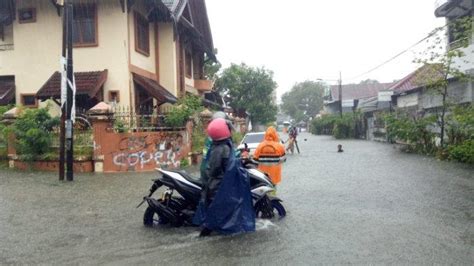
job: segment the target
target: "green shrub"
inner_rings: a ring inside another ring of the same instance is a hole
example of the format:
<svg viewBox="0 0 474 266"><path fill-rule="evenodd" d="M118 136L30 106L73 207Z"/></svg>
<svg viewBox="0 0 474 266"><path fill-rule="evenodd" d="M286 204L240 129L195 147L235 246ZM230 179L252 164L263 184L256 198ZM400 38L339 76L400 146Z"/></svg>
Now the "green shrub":
<svg viewBox="0 0 474 266"><path fill-rule="evenodd" d="M202 111L203 107L200 98L196 96L191 95L187 95L179 100L177 104L171 108L170 112L166 115L165 120L166 125L172 127L181 127L185 126L186 121L194 114Z"/></svg>
<svg viewBox="0 0 474 266"><path fill-rule="evenodd" d="M53 127L59 125L59 118L52 118L48 112L48 108L42 108L38 109L26 109L15 121L12 128L16 138L15 146L17 153L22 159L29 160L33 160L46 153L49 152L52 139L52 135Z"/></svg>
<svg viewBox="0 0 474 266"><path fill-rule="evenodd" d="M313 134L320 135L332 135L335 121L337 120L339 116L335 115L323 115L322 117L314 119L311 122L310 132Z"/></svg>
<svg viewBox="0 0 474 266"><path fill-rule="evenodd" d="M435 134L430 129L430 127L434 126L436 122L436 116L428 116L420 118L410 117L405 114L389 114L385 116L385 120L388 138L392 141L400 141L408 144L409 146L408 150L425 154L431 154L435 153L437 149L434 142Z"/></svg>
<svg viewBox="0 0 474 266"><path fill-rule="evenodd" d="M192 152L198 153L202 153L203 149L204 149L205 141L207 137L201 121L199 120L195 125L193 129L192 136Z"/></svg>
<svg viewBox="0 0 474 266"><path fill-rule="evenodd" d="M458 145L452 145L448 146L448 157L450 160L454 160L465 163L474 164L474 140L468 140Z"/></svg>

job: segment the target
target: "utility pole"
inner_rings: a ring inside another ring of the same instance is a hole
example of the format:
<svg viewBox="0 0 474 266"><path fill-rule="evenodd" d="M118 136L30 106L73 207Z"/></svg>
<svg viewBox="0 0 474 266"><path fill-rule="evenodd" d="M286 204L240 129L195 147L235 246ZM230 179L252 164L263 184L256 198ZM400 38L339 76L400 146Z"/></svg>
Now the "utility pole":
<svg viewBox="0 0 474 266"><path fill-rule="evenodd" d="M342 118L342 110L343 112L342 107L342 78L341 71L338 73L340 74L339 83L339 103L340 115Z"/></svg>
<svg viewBox="0 0 474 266"><path fill-rule="evenodd" d="M73 25L73 7L72 0L65 0L65 4L67 16L67 103L66 110L67 108L66 119L66 152L67 150L66 159L66 177L68 181L73 181L73 123L72 119L73 105L73 90L72 86L74 82L73 71L73 53L72 49Z"/></svg>
<svg viewBox="0 0 474 266"><path fill-rule="evenodd" d="M61 110L60 135L59 158L59 180L62 181L64 180L65 170L65 132L66 110L66 103L63 102L63 96L62 98L64 84L61 81ZM62 46L61 68L61 75L65 75L65 66L64 61L66 57L66 51L67 45L66 41L67 29L67 12L65 12L64 3L63 5L63 15ZM66 77L62 77L62 81L63 79Z"/></svg>

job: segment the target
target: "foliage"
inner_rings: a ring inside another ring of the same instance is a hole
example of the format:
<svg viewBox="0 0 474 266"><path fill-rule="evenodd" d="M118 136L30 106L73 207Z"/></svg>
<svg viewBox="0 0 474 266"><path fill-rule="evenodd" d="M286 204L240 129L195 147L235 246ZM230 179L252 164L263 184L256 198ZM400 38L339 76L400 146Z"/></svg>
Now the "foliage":
<svg viewBox="0 0 474 266"><path fill-rule="evenodd" d="M282 111L291 116L296 122L303 121L308 121L310 117L315 117L323 107L323 103L324 87L322 83L311 81L305 81L300 83L295 84L291 90L287 92L282 95L282 106L281 104Z"/></svg>
<svg viewBox="0 0 474 266"><path fill-rule="evenodd" d="M42 108L38 109L25 109L15 121L12 128L16 138L15 146L18 154L27 160L32 160L49 151L52 138L51 138L53 127L59 125L59 117L52 118L48 112L48 108Z"/></svg>
<svg viewBox="0 0 474 266"><path fill-rule="evenodd" d="M187 121L192 115L202 111L203 107L200 98L196 96L192 95L187 95L180 99L177 104L172 107L170 111L165 118L165 122L168 126L173 127L183 127Z"/></svg>
<svg viewBox="0 0 474 266"><path fill-rule="evenodd" d="M189 162L187 158L182 158L180 161L180 166L181 168L189 166Z"/></svg>
<svg viewBox="0 0 474 266"><path fill-rule="evenodd" d="M238 111L244 109L250 113L252 122L264 124L268 122L274 121L277 113L277 108L272 99L277 85L273 78L273 72L263 68L254 68L243 63L239 65L233 64L224 70L216 82L216 89L224 95L228 103L234 110Z"/></svg>
<svg viewBox="0 0 474 266"><path fill-rule="evenodd" d="M195 123L192 134L192 152L198 153L202 153L203 149L204 149L205 141L207 137L202 123L200 120Z"/></svg>
<svg viewBox="0 0 474 266"><path fill-rule="evenodd" d="M356 137L357 128L357 124L360 119L360 113L344 113L342 117L338 114L328 115L321 116L323 117L313 119L311 123L311 133L319 135L333 135L337 139L353 138Z"/></svg>
<svg viewBox="0 0 474 266"><path fill-rule="evenodd" d="M335 120L333 131L333 136L337 139L341 139L354 138L355 136L355 116L352 114L348 113L344 113L343 116Z"/></svg>
<svg viewBox="0 0 474 266"><path fill-rule="evenodd" d="M123 133L128 132L129 128L127 124L124 120L123 118L117 117L116 117L113 122L113 127L115 131L115 132L119 133Z"/></svg>
<svg viewBox="0 0 474 266"><path fill-rule="evenodd" d="M410 151L427 154L432 154L436 151L435 140L435 134L430 130L436 122L436 116L429 116L417 118L418 117L410 117L404 114L389 114L384 117L386 125L388 139L392 141L396 141L408 144L408 147Z"/></svg>
<svg viewBox="0 0 474 266"><path fill-rule="evenodd" d="M422 64L430 70L426 74L419 77L415 81L418 85L423 86L429 91L441 96L442 100L441 109L437 114L437 122L440 127L440 146L444 149L445 141L446 115L449 111L452 105L448 89L449 85L449 80L458 80L462 82L473 78L464 73L459 67L457 61L464 61L465 64L472 63L467 61L470 56L466 56L464 48L468 47L474 28L472 25L472 17L468 16L451 20L447 30L443 27L437 28L430 34L431 38L427 40L429 44L427 49L422 52L413 62ZM447 50L444 44L448 41L450 36L456 40L455 44L452 43Z"/></svg>
<svg viewBox="0 0 474 266"><path fill-rule="evenodd" d="M323 115L322 117L316 118L311 121L311 126L310 130L312 134L321 135L332 135L335 121L339 116L337 115Z"/></svg>
<svg viewBox="0 0 474 266"><path fill-rule="evenodd" d="M451 145L456 145L461 144L466 141L474 139L474 104L470 103L472 104L459 106L454 107L451 113L447 117L447 129L448 143Z"/></svg>
<svg viewBox="0 0 474 266"><path fill-rule="evenodd" d="M447 147L449 159L454 160L465 163L474 164L474 139L471 139L457 145L449 145L448 148Z"/></svg>
<svg viewBox="0 0 474 266"><path fill-rule="evenodd" d="M206 79L215 81L218 77L217 74L221 68L222 66L220 62L214 62L211 60L206 59L203 66L204 70L204 75Z"/></svg>
<svg viewBox="0 0 474 266"><path fill-rule="evenodd" d="M8 139L7 128L4 124L0 122L0 159L2 158L6 158L7 154L7 145ZM11 109L13 107L9 105L6 106L0 106L0 121L2 118L4 113Z"/></svg>
<svg viewBox="0 0 474 266"><path fill-rule="evenodd" d="M237 131L233 131L232 134L232 139L235 144L240 144L240 142L241 142L243 138L243 134Z"/></svg>

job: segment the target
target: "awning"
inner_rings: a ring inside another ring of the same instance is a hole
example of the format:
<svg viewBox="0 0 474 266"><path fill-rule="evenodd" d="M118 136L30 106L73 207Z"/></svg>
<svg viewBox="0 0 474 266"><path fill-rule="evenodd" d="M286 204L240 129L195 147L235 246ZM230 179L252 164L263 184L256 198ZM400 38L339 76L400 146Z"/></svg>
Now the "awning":
<svg viewBox="0 0 474 266"><path fill-rule="evenodd" d="M471 12L472 12L473 7L472 0L450 0L446 1L437 8L436 8L435 12L435 16L438 17L453 17L451 18L461 17L465 15L467 15Z"/></svg>
<svg viewBox="0 0 474 266"><path fill-rule="evenodd" d="M84 72L78 72L74 73L75 80L76 86L76 96L82 95L86 95L92 98L97 95L101 88L107 80L107 75L108 71L106 69L102 71ZM43 100L52 98L59 99L61 94L61 75L59 72L55 72L38 91L36 95L37 98Z"/></svg>
<svg viewBox="0 0 474 266"><path fill-rule="evenodd" d="M15 96L15 84L14 82L6 81L0 81L0 105L7 105L11 103Z"/></svg>
<svg viewBox="0 0 474 266"><path fill-rule="evenodd" d="M151 96L159 101L159 105L165 103L169 103L173 104L177 102L177 98L166 89L157 82L154 80L145 77L135 73L133 73L133 78L134 82L141 86L144 90L148 92Z"/></svg>

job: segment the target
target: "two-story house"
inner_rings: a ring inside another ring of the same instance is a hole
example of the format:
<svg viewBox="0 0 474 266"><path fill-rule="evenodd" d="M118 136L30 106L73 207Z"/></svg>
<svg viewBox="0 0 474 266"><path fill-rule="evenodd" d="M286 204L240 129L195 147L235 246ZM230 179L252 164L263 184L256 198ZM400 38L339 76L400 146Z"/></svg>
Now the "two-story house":
<svg viewBox="0 0 474 266"><path fill-rule="evenodd" d="M143 110L150 110L166 103L175 103L178 98L188 93L199 95L211 91L213 84L203 76L203 67L205 60L216 60L211 32L204 0L74 0L73 19L73 53L76 88L76 107L83 109L88 109L97 103L102 101ZM62 45L62 18L63 8L54 1L24 0L1 0L0 5L0 105L14 103L26 106L37 106L39 102L51 99L58 103L60 98L60 60Z"/></svg>
<svg viewBox="0 0 474 266"><path fill-rule="evenodd" d="M451 65L460 71L474 78L474 0L438 0L435 12L435 17L445 17L447 26L446 28L447 34L447 50L457 49L461 49L464 54L462 57L456 57ZM449 89L455 91L456 91L457 102L461 103L474 101L474 84L473 79L460 81L455 79L450 78ZM457 34L458 28L455 22L465 18L471 18L471 27L462 29L465 31L470 31L470 36L465 36L465 34ZM460 47L461 38L468 38L468 43L467 47ZM440 100L439 99L435 99L428 102L435 102L439 104Z"/></svg>

